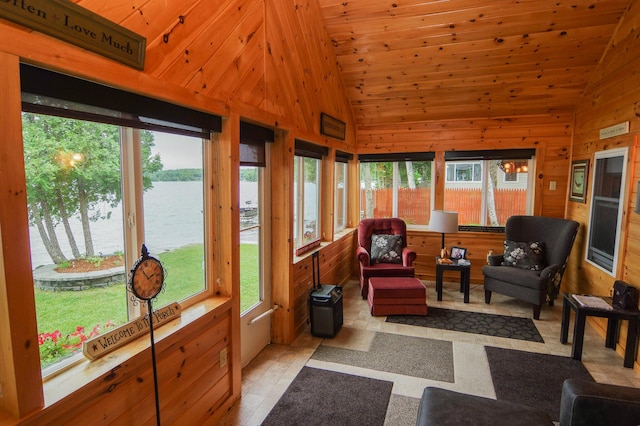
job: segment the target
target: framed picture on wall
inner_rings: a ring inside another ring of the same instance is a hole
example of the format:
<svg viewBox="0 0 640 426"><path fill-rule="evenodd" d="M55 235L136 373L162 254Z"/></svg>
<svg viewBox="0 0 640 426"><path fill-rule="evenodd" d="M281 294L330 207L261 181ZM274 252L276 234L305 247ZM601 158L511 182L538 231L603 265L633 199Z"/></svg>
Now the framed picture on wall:
<svg viewBox="0 0 640 426"><path fill-rule="evenodd" d="M589 160L581 160L573 161L571 167L571 173L570 192L569 199L572 201L584 203L586 202Z"/></svg>

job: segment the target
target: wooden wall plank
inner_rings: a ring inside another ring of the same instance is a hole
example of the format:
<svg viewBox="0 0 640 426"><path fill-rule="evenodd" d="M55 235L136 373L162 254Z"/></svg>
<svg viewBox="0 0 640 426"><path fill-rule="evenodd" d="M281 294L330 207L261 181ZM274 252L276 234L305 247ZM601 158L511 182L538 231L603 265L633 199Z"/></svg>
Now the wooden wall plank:
<svg viewBox="0 0 640 426"><path fill-rule="evenodd" d="M5 143L0 151L0 332L0 360L0 382L2 386L2 396L0 400L0 411L6 411L17 418L43 406L39 369L40 360L37 336L35 303L31 267L23 148L20 97L20 81L18 57L0 52L0 91L3 95L0 100L0 125Z"/></svg>
<svg viewBox="0 0 640 426"><path fill-rule="evenodd" d="M327 246L319 249L320 279L321 284L345 285L348 281L354 278L354 272L355 248L354 244L355 232L350 232ZM308 331L308 299L309 293L312 288L312 275L311 256L306 256L293 265L294 320L293 318L295 335Z"/></svg>
<svg viewBox="0 0 640 426"><path fill-rule="evenodd" d="M570 291L575 292L608 295L615 279L622 279L640 288L637 271L638 255L637 242L640 238L637 215L634 211L639 162L634 156L640 131L640 121L636 104L640 96L636 71L640 65L638 57L628 53L640 51L640 42L635 35L635 31L640 25L640 2L631 2L631 7L612 38L608 49L585 93L584 100L580 103L576 112L575 138L573 144L573 159L589 159L592 167L595 152L620 147L627 147L629 151L629 165L627 172L626 191L622 196L625 201L620 243L617 249L619 254L619 267L616 276L604 272L586 261L585 256L587 229L589 225L590 201L585 204L581 203L569 202L567 206L567 216L581 223L581 230L576 241L577 250L573 250L567 273L567 284ZM626 121L630 121L630 134L601 140L599 134L600 129ZM622 325L618 348L619 353L625 348L626 325ZM604 337L607 322L599 320L589 321L596 326ZM587 197L591 195L593 174L590 170L590 179L587 186ZM636 359L636 370L639 363Z"/></svg>
<svg viewBox="0 0 640 426"><path fill-rule="evenodd" d="M463 150L529 148L535 148L538 152L536 160L536 196L534 206L535 214L557 217L563 217L566 200L573 118L570 114L507 119L448 120L410 123L401 125L371 125L358 127L358 153L410 152L432 151L436 153L435 208L443 208L442 196L445 182L437 180L444 172L443 154L446 149ZM549 190L551 181L556 182L556 190Z"/></svg>

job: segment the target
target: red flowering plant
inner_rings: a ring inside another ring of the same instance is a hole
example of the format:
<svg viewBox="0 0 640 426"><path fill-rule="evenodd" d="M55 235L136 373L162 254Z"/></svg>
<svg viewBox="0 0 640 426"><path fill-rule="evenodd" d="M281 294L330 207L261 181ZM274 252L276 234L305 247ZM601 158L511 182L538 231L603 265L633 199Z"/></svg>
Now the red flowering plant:
<svg viewBox="0 0 640 426"><path fill-rule="evenodd" d="M98 324L86 335L84 326L77 326L75 331L65 336L59 330L49 333L42 333L38 334L38 339L42 368L56 363L67 357L79 352L81 350L83 342L102 333L102 327ZM108 321L104 327L105 330L116 326L112 321Z"/></svg>

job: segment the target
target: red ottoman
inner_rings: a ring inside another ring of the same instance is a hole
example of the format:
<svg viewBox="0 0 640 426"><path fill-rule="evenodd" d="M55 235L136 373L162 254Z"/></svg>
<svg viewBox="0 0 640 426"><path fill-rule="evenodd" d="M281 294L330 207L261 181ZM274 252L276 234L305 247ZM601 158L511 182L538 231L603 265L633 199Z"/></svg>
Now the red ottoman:
<svg viewBox="0 0 640 426"><path fill-rule="evenodd" d="M368 299L371 315L377 316L390 315L427 315L426 288L419 279L411 277L373 277L369 279Z"/></svg>

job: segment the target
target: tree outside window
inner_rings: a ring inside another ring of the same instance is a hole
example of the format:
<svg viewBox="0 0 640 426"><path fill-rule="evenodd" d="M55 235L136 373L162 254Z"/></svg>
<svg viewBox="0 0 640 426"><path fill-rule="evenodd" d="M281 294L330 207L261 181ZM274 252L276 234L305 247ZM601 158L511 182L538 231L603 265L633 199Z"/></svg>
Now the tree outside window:
<svg viewBox="0 0 640 426"><path fill-rule="evenodd" d="M164 292L160 294L154 306L162 306L175 301L181 301L205 289L204 269L203 154L203 139L144 130L128 129L113 125L25 112L23 116L24 155L33 267L36 281L35 298L42 368L47 372L60 366L63 360L81 351L83 341L141 314L139 304L134 305L126 288L127 258L135 259L139 254L138 250L127 257L125 236L134 232L131 224L143 228L145 243L164 264L167 271ZM124 213L123 199L136 199L134 191L141 191L144 213L135 218ZM121 158L130 157L125 152L140 151L140 162L129 169L122 166ZM93 284L76 278L98 270L109 280ZM131 184L136 173L140 173L142 188ZM56 276L56 288L45 277Z"/></svg>
<svg viewBox="0 0 640 426"><path fill-rule="evenodd" d="M382 162L361 162L361 218L388 217L400 217L408 224L417 224L424 225L428 224L431 207L431 183L432 161L386 161Z"/></svg>
<svg viewBox="0 0 640 426"><path fill-rule="evenodd" d="M509 216L516 215L523 215L530 214L533 190L530 177L531 160L487 159L476 161L446 161L446 174L444 204L445 210L457 211L459 215L459 224L470 226L504 226ZM510 167L511 164L519 164L520 168Z"/></svg>

